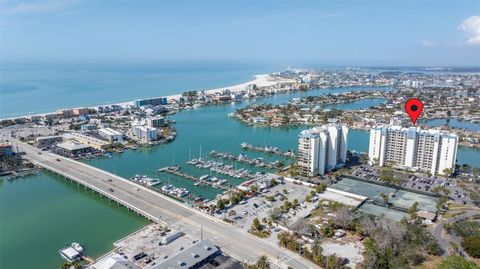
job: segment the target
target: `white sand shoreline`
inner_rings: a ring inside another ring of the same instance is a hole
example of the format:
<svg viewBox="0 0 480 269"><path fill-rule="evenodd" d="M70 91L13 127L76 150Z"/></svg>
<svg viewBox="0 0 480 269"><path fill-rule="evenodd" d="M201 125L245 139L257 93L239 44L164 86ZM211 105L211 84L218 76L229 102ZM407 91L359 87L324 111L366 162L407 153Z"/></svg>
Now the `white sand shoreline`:
<svg viewBox="0 0 480 269"><path fill-rule="evenodd" d="M253 84L260 88L272 86L279 83L291 83L295 80L283 78L273 77L272 78L271 74L257 74L259 75L254 75L254 79L249 81L234 85L206 90L205 91L206 94L212 94L228 89L233 92L238 92L244 90L246 86ZM149 99L160 98L164 97L170 100L172 99L177 100L183 95L181 93L157 97L137 98L130 101L109 103L107 104L101 104L90 106L85 106L69 108L61 108L55 111L47 112L43 113L29 114L18 116L2 118L0 120L12 120L21 118L36 117L48 115L55 113L58 111L70 109L90 108L94 109L100 106L104 106L119 105L123 107L129 106L133 105L133 100L144 99ZM197 91L203 91L201 90L194 90Z"/></svg>

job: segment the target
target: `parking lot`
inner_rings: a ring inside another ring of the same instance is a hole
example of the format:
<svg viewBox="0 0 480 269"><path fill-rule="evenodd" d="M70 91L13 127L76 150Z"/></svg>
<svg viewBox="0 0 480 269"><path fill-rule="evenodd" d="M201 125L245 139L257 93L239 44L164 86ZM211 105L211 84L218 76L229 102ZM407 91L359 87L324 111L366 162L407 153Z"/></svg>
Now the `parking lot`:
<svg viewBox="0 0 480 269"><path fill-rule="evenodd" d="M407 173L394 171L395 177L401 179L401 186L406 188L433 193L432 191L437 187L443 187L450 192L449 197L458 204L467 205L472 205L472 201L468 196L467 191L458 186L457 180L453 178L446 179L434 176L430 177L421 173ZM371 180L380 181L380 172L378 168L365 165L362 165L353 171L351 175Z"/></svg>
<svg viewBox="0 0 480 269"><path fill-rule="evenodd" d="M250 229L251 224L256 217L260 220L264 218L269 219L270 213L273 208L279 207L284 204L286 197L288 197L288 201L293 202L296 198L299 202L300 206L286 214L286 226L293 224L298 219L303 217L305 213L311 211L312 203L302 203L305 199L305 197L313 190L310 188L302 185L298 185L288 182L285 183L280 184L262 192L256 196L250 198L237 205L228 208L221 213L214 215L219 218L228 218L234 221L236 225L245 229L246 230ZM271 202L266 200L266 196L273 196L275 200ZM229 216L229 214L232 210L236 214ZM284 188L288 193L284 194Z"/></svg>

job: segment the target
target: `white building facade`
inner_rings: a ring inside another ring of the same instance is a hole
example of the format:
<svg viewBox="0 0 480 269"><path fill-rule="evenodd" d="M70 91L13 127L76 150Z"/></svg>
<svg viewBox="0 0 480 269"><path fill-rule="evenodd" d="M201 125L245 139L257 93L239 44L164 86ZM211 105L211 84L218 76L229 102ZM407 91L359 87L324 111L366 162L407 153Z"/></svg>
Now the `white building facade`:
<svg viewBox="0 0 480 269"><path fill-rule="evenodd" d="M417 127L404 128L400 126L388 126L383 126L372 128L370 132L369 151L369 163L381 166L389 164L395 165L399 168L403 168L428 172L433 175L438 174L445 174L448 170L454 171L455 167L458 142L458 137L454 134L449 133L438 130L422 130Z"/></svg>
<svg viewBox="0 0 480 269"><path fill-rule="evenodd" d="M133 126L133 131L137 139L138 139L143 143L148 143L156 140L157 138L157 129L152 127L146 126L140 126L136 125L138 126Z"/></svg>
<svg viewBox="0 0 480 269"><path fill-rule="evenodd" d="M300 173L304 175L312 176L325 174L327 172L342 166L346 163L348 129L345 125L330 124L302 131L299 136L297 163Z"/></svg>
<svg viewBox="0 0 480 269"><path fill-rule="evenodd" d="M111 142L118 142L122 143L123 141L123 134L113 129L109 128L103 128L98 130L98 134L102 137L106 139Z"/></svg>

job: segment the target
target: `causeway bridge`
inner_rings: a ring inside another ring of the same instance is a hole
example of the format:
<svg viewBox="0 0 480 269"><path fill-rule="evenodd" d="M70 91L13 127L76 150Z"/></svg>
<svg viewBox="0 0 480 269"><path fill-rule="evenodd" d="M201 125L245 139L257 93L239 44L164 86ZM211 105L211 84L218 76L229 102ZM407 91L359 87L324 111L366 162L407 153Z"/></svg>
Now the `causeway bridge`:
<svg viewBox="0 0 480 269"><path fill-rule="evenodd" d="M180 229L186 233L199 238L202 230L204 237L209 239L227 254L240 261L253 263L261 255L266 255L272 263L281 268L291 267L296 269L317 268L319 267L299 255L279 247L273 240L259 238L236 226L229 224L167 196L126 179L89 165L45 151L41 151L29 145L10 137L10 141L26 154L26 158L36 165L71 180L124 206L153 221L176 229Z"/></svg>

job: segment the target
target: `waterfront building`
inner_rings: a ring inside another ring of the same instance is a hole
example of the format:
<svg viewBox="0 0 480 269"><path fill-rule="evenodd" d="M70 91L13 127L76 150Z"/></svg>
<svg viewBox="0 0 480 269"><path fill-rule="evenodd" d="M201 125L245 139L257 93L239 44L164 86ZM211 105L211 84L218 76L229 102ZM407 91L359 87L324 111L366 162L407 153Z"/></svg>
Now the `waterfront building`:
<svg viewBox="0 0 480 269"><path fill-rule="evenodd" d="M137 139L138 139L143 143L148 143L157 139L157 129L152 127L139 125L135 125L137 126L133 126L133 131Z"/></svg>
<svg viewBox="0 0 480 269"><path fill-rule="evenodd" d="M71 110L73 111L72 112L74 116L76 116L87 115L91 113L91 109L89 108L75 108Z"/></svg>
<svg viewBox="0 0 480 269"><path fill-rule="evenodd" d="M160 116L156 117L148 117L147 120L147 125L150 127L161 127L165 126L165 118Z"/></svg>
<svg viewBox="0 0 480 269"><path fill-rule="evenodd" d="M94 137L85 135L80 133L73 132L71 133L65 134L64 137L68 139L69 138L74 139L81 143L92 147L98 150L102 150L111 145L111 143Z"/></svg>
<svg viewBox="0 0 480 269"><path fill-rule="evenodd" d="M151 267L151 269L172 268L199 268L201 264L203 264L209 259L219 254L219 249L209 240L204 240L189 247L183 251L166 259L160 258L155 261L155 265Z"/></svg>
<svg viewBox="0 0 480 269"><path fill-rule="evenodd" d="M115 253L114 255L108 256L97 261L92 265L88 268L95 269L141 269L141 267L137 266L134 262L127 260L124 256Z"/></svg>
<svg viewBox="0 0 480 269"><path fill-rule="evenodd" d="M48 148L58 143L63 141L63 136L59 135L55 135L57 136L51 136L37 137L35 140L35 145L36 147L41 149L46 148Z"/></svg>
<svg viewBox="0 0 480 269"><path fill-rule="evenodd" d="M300 133L299 138L297 162L300 173L307 176L322 175L329 171L343 166L346 162L347 143L348 127L334 123L330 123L330 124L305 130Z"/></svg>
<svg viewBox="0 0 480 269"><path fill-rule="evenodd" d="M133 102L134 107L138 107L150 105L153 106L163 105L167 105L168 104L167 99L166 97L160 97L160 98L142 99L138 99Z"/></svg>
<svg viewBox="0 0 480 269"><path fill-rule="evenodd" d="M13 151L12 144L9 142L2 142L4 143L0 143L0 157L8 156L12 156L14 154Z"/></svg>
<svg viewBox="0 0 480 269"><path fill-rule="evenodd" d="M93 151L92 147L91 147L87 145L70 140L65 142L57 144L56 147L56 153L67 157L74 157L79 156L83 154L88 153Z"/></svg>
<svg viewBox="0 0 480 269"><path fill-rule="evenodd" d="M458 137L454 134L437 130L422 130L418 127L404 128L400 126L389 125L372 128L370 132L369 153L369 163L381 166L392 164L400 168L425 171L433 175L438 174L446 174L454 171L455 166L458 142Z"/></svg>
<svg viewBox="0 0 480 269"><path fill-rule="evenodd" d="M103 128L98 130L98 134L102 137L106 139L111 142L117 142L122 143L123 141L123 134L113 129L109 128Z"/></svg>

